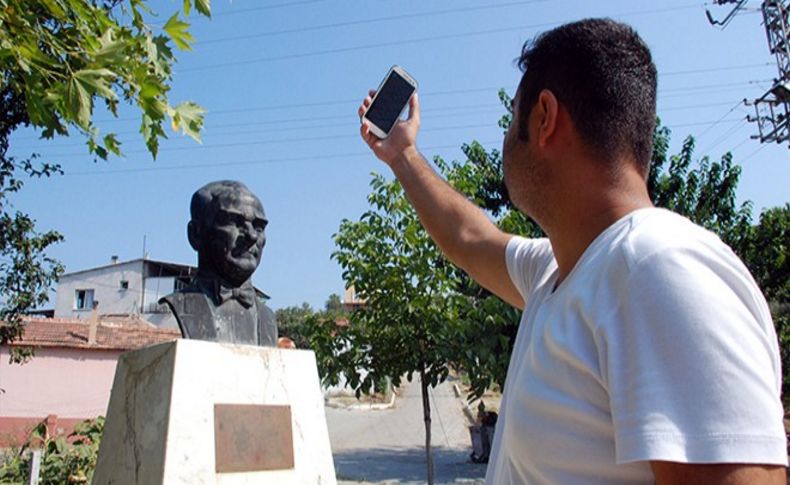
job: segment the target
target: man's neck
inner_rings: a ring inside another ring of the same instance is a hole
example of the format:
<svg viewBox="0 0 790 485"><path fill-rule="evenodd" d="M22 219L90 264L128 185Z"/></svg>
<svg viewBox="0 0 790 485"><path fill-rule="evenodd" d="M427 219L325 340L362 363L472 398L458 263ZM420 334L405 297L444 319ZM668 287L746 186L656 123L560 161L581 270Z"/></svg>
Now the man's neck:
<svg viewBox="0 0 790 485"><path fill-rule="evenodd" d="M604 190L577 192L575 197L568 199L566 203L557 208L562 210L553 219L553 224L546 228L558 266L557 286L568 276L591 243L603 232L613 224L633 211L653 206L642 178L625 183L615 184Z"/></svg>

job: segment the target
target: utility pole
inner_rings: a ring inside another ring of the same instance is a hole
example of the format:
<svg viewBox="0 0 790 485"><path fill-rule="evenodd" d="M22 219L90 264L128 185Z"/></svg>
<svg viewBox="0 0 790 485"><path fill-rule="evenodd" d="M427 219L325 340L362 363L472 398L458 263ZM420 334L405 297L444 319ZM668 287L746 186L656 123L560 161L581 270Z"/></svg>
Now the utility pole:
<svg viewBox="0 0 790 485"><path fill-rule="evenodd" d="M755 139L759 139L761 143L786 143L790 149L790 9L786 0L764 0L760 8L767 37L769 50L775 57L778 70L778 76L769 90L759 98L751 101L743 100L747 106L753 106L755 115L747 117L748 121L757 123L758 134L751 137ZM709 22L714 25L721 25L723 29L745 6L748 0L714 0L717 5L736 4L724 20L715 20L710 12L706 12Z"/></svg>

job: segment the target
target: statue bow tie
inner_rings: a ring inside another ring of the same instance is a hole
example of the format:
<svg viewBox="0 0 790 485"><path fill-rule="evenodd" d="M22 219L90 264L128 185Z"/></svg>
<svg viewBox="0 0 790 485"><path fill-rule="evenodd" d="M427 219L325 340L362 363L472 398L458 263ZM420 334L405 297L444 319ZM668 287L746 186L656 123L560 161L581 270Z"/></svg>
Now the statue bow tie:
<svg viewBox="0 0 790 485"><path fill-rule="evenodd" d="M250 308L255 302L255 291L253 287L230 288L222 286L220 286L219 292L220 304L230 299L235 299L246 308Z"/></svg>

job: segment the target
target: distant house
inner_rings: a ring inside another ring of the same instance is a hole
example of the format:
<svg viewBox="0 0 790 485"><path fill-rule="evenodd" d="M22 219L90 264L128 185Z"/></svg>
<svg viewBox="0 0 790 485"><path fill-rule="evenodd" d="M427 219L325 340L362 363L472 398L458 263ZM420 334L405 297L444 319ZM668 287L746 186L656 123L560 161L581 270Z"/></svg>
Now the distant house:
<svg viewBox="0 0 790 485"><path fill-rule="evenodd" d="M167 307L158 303L160 298L188 284L198 269L194 266L150 260L142 258L120 263L114 256L109 265L63 274L58 282L54 317L82 320L87 319L96 305L102 315L138 315L144 319L160 327L177 328L177 323Z"/></svg>
<svg viewBox="0 0 790 485"><path fill-rule="evenodd" d="M350 312L362 307L366 304L366 300L359 298L353 285L351 285L345 289L344 295L342 303L345 311Z"/></svg>
<svg viewBox="0 0 790 485"><path fill-rule="evenodd" d="M180 338L178 329L159 328L136 317L100 317L93 312L93 319L42 319L30 318L25 321L25 333L23 339L11 345L35 347L35 357L25 365L9 364L9 347L0 347L0 418L0 448L21 444L27 437L31 429L43 421L47 423L50 434L69 434L77 422L106 414L117 360L122 352Z"/></svg>

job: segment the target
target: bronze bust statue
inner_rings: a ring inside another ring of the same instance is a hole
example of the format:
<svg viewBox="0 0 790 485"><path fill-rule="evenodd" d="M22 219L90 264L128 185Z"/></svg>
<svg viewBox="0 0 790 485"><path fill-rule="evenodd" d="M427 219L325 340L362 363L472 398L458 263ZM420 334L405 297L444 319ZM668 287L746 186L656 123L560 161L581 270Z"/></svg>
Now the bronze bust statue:
<svg viewBox="0 0 790 485"><path fill-rule="evenodd" d="M191 219L187 227L189 243L198 253L198 273L189 286L162 298L160 302L168 305L175 317L184 338L249 345L276 346L278 338L274 313L265 305L264 296L253 287L250 278L259 265L265 241L265 228L268 222L261 202L244 184L234 181L218 181L207 184L193 194L190 207Z"/></svg>

